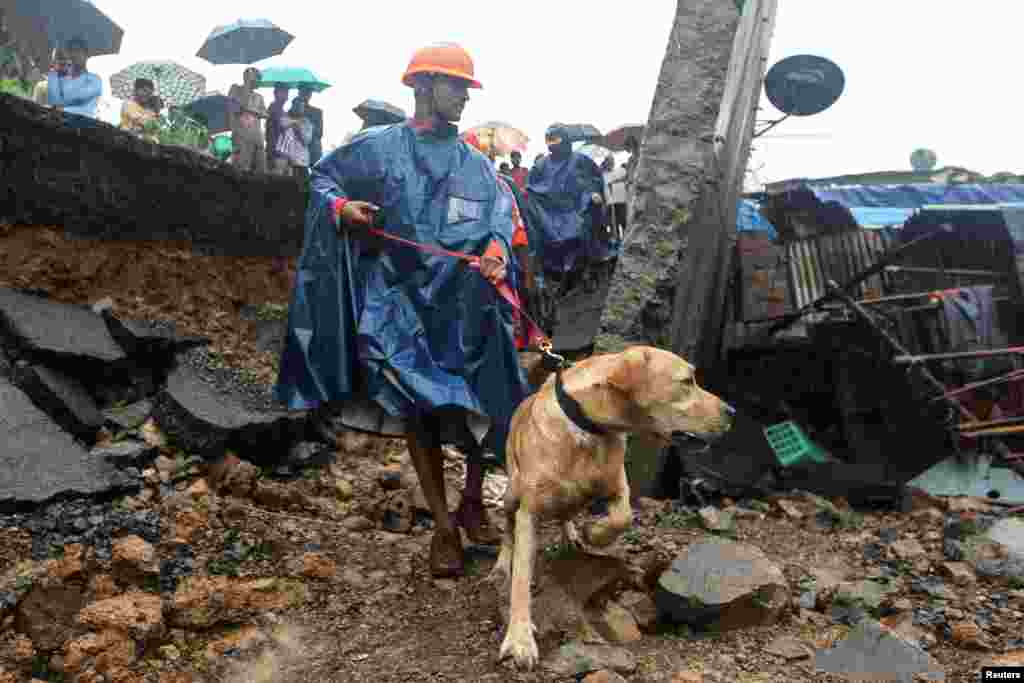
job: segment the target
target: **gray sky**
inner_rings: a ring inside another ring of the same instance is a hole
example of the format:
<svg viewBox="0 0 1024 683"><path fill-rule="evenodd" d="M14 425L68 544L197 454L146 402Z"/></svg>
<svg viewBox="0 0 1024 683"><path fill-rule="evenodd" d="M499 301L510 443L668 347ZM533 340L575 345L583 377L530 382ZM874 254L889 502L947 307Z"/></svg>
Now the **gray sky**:
<svg viewBox="0 0 1024 683"><path fill-rule="evenodd" d="M163 9L135 0L93 0L125 30L121 54L91 59L90 68L106 79L122 67L143 59L170 59L207 76L209 89L224 91L241 77L242 66L213 66L194 56L213 26L243 17L265 17L297 36L283 55L255 65L283 64L309 67L335 86L312 100L325 111L325 143L336 143L361 124L350 109L366 97L382 98L411 111L411 92L399 79L415 47L442 39L459 42L472 53L484 91L473 91L462 127L490 119L506 120L532 136L527 162L542 150L543 129L554 120L593 124L606 131L621 124L646 121L675 8L675 0L636 0L630 3L595 3L584 0L457 0L375 3L249 0L181 0ZM761 181L908 168L910 151L922 145L936 150L940 165L961 165L986 173L1004 170L1024 171L1016 129L1021 116L1011 103L1022 100L1009 67L1017 62L1024 5L1006 0L974 0L967 6L923 0L861 0L855 3L814 0L781 0L769 64L796 53L820 54L837 62L846 71L847 87L838 104L821 115L786 121L758 142L751 163ZM763 99L762 118L776 118L779 114Z"/></svg>

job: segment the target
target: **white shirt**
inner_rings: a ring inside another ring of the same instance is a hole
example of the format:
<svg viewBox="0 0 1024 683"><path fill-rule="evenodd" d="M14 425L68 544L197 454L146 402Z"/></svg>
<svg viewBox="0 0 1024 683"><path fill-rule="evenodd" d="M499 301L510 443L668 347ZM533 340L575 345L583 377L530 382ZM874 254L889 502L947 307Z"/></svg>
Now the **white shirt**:
<svg viewBox="0 0 1024 683"><path fill-rule="evenodd" d="M627 199L626 178L626 170L619 164L614 170L604 173L605 182L609 189L612 203L626 203Z"/></svg>

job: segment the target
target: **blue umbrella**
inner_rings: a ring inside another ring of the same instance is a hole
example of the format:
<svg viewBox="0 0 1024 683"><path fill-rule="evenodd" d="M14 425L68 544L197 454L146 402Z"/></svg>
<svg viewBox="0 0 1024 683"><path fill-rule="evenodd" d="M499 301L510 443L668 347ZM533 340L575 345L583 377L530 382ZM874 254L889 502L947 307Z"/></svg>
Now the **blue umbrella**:
<svg viewBox="0 0 1024 683"><path fill-rule="evenodd" d="M353 108L353 112L358 116L368 125L384 125L402 122L407 118L405 112L399 107L383 101L371 99L368 99Z"/></svg>
<svg viewBox="0 0 1024 683"><path fill-rule="evenodd" d="M211 134L229 130L230 126L229 113L237 113L240 109L238 101L233 98L217 93L212 93L193 101L185 107L185 112L194 118L198 119L204 123Z"/></svg>
<svg viewBox="0 0 1024 683"><path fill-rule="evenodd" d="M46 34L49 49L66 46L69 41L76 38L85 41L89 56L115 54L119 52L124 31L108 17L87 0L0 0L0 8L12 15L39 25Z"/></svg>
<svg viewBox="0 0 1024 683"><path fill-rule="evenodd" d="M212 31L198 52L198 56L213 64L248 64L281 54L294 37L268 20L264 19L240 19L236 22L226 25L216 26Z"/></svg>

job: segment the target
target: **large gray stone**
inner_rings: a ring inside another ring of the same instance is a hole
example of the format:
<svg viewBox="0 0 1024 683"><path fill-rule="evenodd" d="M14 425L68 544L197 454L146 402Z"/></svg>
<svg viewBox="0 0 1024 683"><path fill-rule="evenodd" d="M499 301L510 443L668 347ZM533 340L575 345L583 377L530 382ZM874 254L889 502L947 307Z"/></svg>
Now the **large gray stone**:
<svg viewBox="0 0 1024 683"><path fill-rule="evenodd" d="M26 394L6 379L0 377L0 489L0 504L39 504L57 496L98 494L137 488L138 484L121 476L113 467L102 459L94 458L68 434L59 428L48 416L35 406Z"/></svg>
<svg viewBox="0 0 1024 683"><path fill-rule="evenodd" d="M584 675L590 672L606 669L625 675L632 674L636 669L636 661L634 655L621 647L571 642L564 645L545 662L545 668L557 675L569 677Z"/></svg>
<svg viewBox="0 0 1024 683"><path fill-rule="evenodd" d="M913 643L882 627L877 621L863 619L848 636L833 648L818 652L814 661L815 668L824 672L842 674L852 679L864 679L894 681L901 683L911 683L916 680L915 675L923 675L925 680L946 680L941 665Z"/></svg>
<svg viewBox="0 0 1024 683"><path fill-rule="evenodd" d="M110 334L103 317L86 307L57 302L7 289L0 289L0 341L17 346L22 350L47 352L64 356L89 358L107 362L123 361L128 356Z"/></svg>
<svg viewBox="0 0 1024 683"><path fill-rule="evenodd" d="M104 425L104 417L90 394L79 381L60 372L41 365L20 365L15 367L13 377L19 388L23 390L39 408L45 412L61 427L87 444L95 443L98 431Z"/></svg>
<svg viewBox="0 0 1024 683"><path fill-rule="evenodd" d="M672 621L699 626L715 625L720 631L773 623L788 600L788 584L780 569L757 548L720 539L693 544L659 577L655 600L660 614Z"/></svg>
<svg viewBox="0 0 1024 683"><path fill-rule="evenodd" d="M238 449L241 457L260 464L281 462L287 458L291 446L302 437L305 429L305 417L281 411L269 412L255 412L245 407L243 400L228 388L219 387L207 382L189 365L182 363L169 374L165 387L155 398L152 415L172 443L190 454L208 458L219 458L229 445Z"/></svg>

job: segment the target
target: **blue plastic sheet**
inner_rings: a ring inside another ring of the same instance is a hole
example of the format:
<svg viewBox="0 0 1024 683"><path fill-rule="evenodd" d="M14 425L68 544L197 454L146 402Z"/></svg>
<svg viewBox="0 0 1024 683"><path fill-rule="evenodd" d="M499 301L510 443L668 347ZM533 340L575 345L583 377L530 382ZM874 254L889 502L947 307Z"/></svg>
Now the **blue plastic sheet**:
<svg viewBox="0 0 1024 683"><path fill-rule="evenodd" d="M512 195L499 189L495 172L488 160L459 140L453 126L421 131L406 123L367 129L313 166L303 248L289 312L287 335L275 397L292 409L308 409L326 402L372 403L391 417L406 420L452 408L490 417L496 455L503 458L504 434L512 412L529 391L515 350L511 306L498 296L492 285L461 261L351 232L338 236L332 207L338 196L379 205L386 230L401 237L479 256L496 239L512 259ZM510 268L513 287L516 268Z"/></svg>
<svg viewBox="0 0 1024 683"><path fill-rule="evenodd" d="M1024 202L1024 185L1020 184L917 184L895 185L860 185L833 187L807 187L821 201L836 201L845 207L916 208L936 204L990 204Z"/></svg>
<svg viewBox="0 0 1024 683"><path fill-rule="evenodd" d="M527 188L532 226L542 242L540 260L543 270L550 273L565 273L578 268L588 262L601 262L614 256L611 245L594 237L593 223L602 219L591 205L591 195L603 193L603 176L599 167L587 156L572 152L569 143L563 143L562 148L536 162L530 170Z"/></svg>
<svg viewBox="0 0 1024 683"><path fill-rule="evenodd" d="M756 202L749 200L739 200L737 210L737 232L766 232L772 240L777 239L777 231L773 224L766 219L760 212L760 205Z"/></svg>

